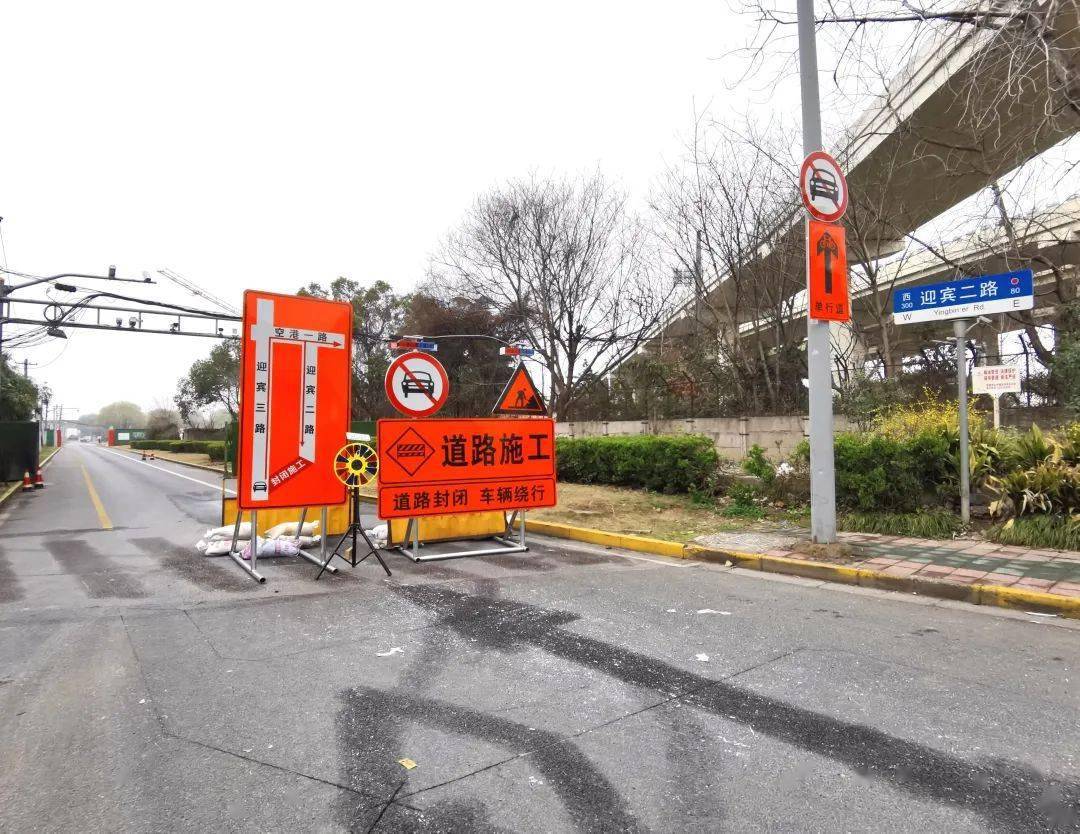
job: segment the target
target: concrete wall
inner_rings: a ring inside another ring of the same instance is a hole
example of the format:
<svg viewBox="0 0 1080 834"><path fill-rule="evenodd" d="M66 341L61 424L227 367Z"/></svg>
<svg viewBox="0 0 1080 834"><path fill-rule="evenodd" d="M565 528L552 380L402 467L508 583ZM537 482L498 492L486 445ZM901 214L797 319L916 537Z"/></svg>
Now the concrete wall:
<svg viewBox="0 0 1080 834"><path fill-rule="evenodd" d="M711 438L722 456L734 460L742 459L752 444L762 446L770 460L788 455L805 435L807 417L795 415L739 418L692 418L672 420L637 421L591 421L557 422L556 436L580 437L649 434L701 434ZM851 425L844 417L835 416L835 431L844 431Z"/></svg>

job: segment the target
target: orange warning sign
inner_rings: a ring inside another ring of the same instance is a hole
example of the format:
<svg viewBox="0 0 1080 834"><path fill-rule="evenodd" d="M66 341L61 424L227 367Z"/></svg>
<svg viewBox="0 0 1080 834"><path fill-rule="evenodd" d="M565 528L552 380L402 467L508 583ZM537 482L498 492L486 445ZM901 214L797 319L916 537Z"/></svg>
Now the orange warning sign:
<svg viewBox="0 0 1080 834"><path fill-rule="evenodd" d="M845 230L841 225L809 219L807 223L807 261L809 317L817 320L848 321L850 316Z"/></svg>
<svg viewBox="0 0 1080 834"><path fill-rule="evenodd" d="M496 510L512 510L556 506L554 421L547 419L511 420L496 418L467 419L386 419L378 421L377 439L380 468L378 483L378 515L384 519Z"/></svg>
<svg viewBox="0 0 1080 834"><path fill-rule="evenodd" d="M492 412L494 414L521 415L546 415L546 407L540 394L524 364L519 363L511 378L503 390Z"/></svg>
<svg viewBox="0 0 1080 834"><path fill-rule="evenodd" d="M349 303L252 291L244 294L241 352L240 426L237 480L237 502L242 510L341 504L345 499L345 486L333 476L332 464L349 428L350 400L352 311Z"/></svg>

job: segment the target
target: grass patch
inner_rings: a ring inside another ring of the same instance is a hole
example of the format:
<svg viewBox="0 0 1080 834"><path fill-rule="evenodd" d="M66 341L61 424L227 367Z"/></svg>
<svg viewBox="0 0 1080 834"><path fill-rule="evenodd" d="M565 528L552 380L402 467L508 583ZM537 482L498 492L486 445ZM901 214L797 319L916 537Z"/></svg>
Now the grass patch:
<svg viewBox="0 0 1080 834"><path fill-rule="evenodd" d="M1019 546L1040 549L1080 550L1080 523L1058 515L1032 515L1014 518L1003 524L994 526L985 532L985 538L1003 545Z"/></svg>
<svg viewBox="0 0 1080 834"><path fill-rule="evenodd" d="M953 538L962 528L961 520L953 513L939 510L910 513L854 512L842 514L838 520L840 529L847 531L884 535L894 535L918 538L939 539Z"/></svg>
<svg viewBox="0 0 1080 834"><path fill-rule="evenodd" d="M45 460L56 448L55 446L41 445L39 452L39 461Z"/></svg>
<svg viewBox="0 0 1080 834"><path fill-rule="evenodd" d="M738 502L727 505L721 512L724 517L755 520L759 520L765 517L767 513L764 508L758 505L749 503Z"/></svg>
<svg viewBox="0 0 1080 834"><path fill-rule="evenodd" d="M558 507L529 511L526 519L533 519L686 543L703 534L743 529L747 526L744 520L724 518L715 502L704 503L689 495L668 495L636 489L560 482L558 486Z"/></svg>

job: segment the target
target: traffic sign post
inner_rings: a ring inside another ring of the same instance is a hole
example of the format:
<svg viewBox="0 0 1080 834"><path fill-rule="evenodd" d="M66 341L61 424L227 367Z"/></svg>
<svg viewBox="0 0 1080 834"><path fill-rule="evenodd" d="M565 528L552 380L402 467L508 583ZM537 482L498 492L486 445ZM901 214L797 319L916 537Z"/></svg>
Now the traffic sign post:
<svg viewBox="0 0 1080 834"><path fill-rule="evenodd" d="M959 466L961 519L966 524L970 519L970 491L967 369L965 344L967 332L975 325L973 319L979 316L1030 309L1034 307L1034 277L1031 269L965 278L959 280L893 290L893 314L896 325L951 320L956 344L960 461ZM999 405L995 396L995 426L1000 422Z"/></svg>
<svg viewBox="0 0 1080 834"><path fill-rule="evenodd" d="M393 359L385 374L384 386L389 401L399 413L415 417L426 417L437 413L445 403L449 392L448 377L441 363L434 357L418 351L411 351Z"/></svg>
<svg viewBox="0 0 1080 834"><path fill-rule="evenodd" d="M822 152L821 125L814 12L814 0L797 0L797 23L802 115L802 140L806 158L800 172L800 191L807 210L815 219L832 222L840 219L847 207L848 197L847 183L832 157ZM827 321L807 316L807 360L809 383L809 429L811 484L811 538L816 543L828 544L836 542L835 473L833 427L830 325ZM822 183L825 178L821 171L837 174L834 191Z"/></svg>

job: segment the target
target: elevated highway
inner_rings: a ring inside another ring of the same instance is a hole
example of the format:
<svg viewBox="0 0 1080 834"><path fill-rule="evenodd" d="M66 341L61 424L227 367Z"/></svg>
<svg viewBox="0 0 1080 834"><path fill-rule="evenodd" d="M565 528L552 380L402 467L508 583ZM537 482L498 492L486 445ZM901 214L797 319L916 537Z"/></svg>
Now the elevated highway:
<svg viewBox="0 0 1080 834"><path fill-rule="evenodd" d="M863 236L876 241L863 256L866 262L895 253L907 235L1022 164L1080 130L1080 117L1053 85L1038 82L1061 72L1080 79L1080 22L1075 5L1063 4L1054 22L1054 67L1030 54L1016 55L996 33L981 29L954 30L905 68L891 83L879 105L858 119L835 150L846 168L853 203L851 211L858 211L863 197L873 197L875 233ZM702 274L699 289L661 327L658 335L667 338L693 334L703 303L713 315L730 315L727 331L751 327L767 313L758 300L774 294L747 293L744 282L728 274ZM760 247L757 259L746 266L756 275L782 274L798 261L789 254L802 248L802 212L794 199ZM869 297L855 300L857 316L870 301Z"/></svg>

